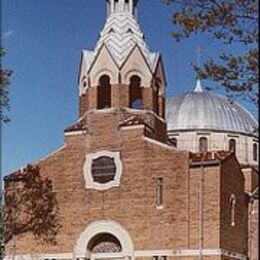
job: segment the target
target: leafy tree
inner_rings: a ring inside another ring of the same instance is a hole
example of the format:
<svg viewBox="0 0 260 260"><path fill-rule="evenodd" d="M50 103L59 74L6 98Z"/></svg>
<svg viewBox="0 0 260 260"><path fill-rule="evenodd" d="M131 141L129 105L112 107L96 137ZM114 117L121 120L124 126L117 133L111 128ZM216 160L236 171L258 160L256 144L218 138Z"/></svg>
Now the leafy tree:
<svg viewBox="0 0 260 260"><path fill-rule="evenodd" d="M4 222L4 240L6 244L16 235L29 232L33 234L35 238L41 241L41 242L55 244L56 242L56 236L60 228L58 217L58 206L56 198L56 194L53 190L52 182L48 178L44 178L41 176L39 167L37 166L28 165L23 173L18 172L5 178L5 189Z"/></svg>
<svg viewBox="0 0 260 260"><path fill-rule="evenodd" d="M172 21L175 27L173 37L178 41L189 37L196 33L207 33L212 39L222 43L222 44L235 46L241 50L240 56L234 53L224 53L220 54L219 58L214 60L212 58L200 67L193 65L199 76L203 79L213 80L223 86L228 93L233 96L239 95L257 106L259 97L258 84L258 1L254 0L231 0L227 1L221 0L164 0L168 5L172 5L173 9Z"/></svg>
<svg viewBox="0 0 260 260"><path fill-rule="evenodd" d="M0 123L4 122L8 122L9 120L5 112L9 110L9 88L8 90L9 80L12 73L11 71L2 67L2 58L4 57L5 53L4 48L0 47L0 71Z"/></svg>

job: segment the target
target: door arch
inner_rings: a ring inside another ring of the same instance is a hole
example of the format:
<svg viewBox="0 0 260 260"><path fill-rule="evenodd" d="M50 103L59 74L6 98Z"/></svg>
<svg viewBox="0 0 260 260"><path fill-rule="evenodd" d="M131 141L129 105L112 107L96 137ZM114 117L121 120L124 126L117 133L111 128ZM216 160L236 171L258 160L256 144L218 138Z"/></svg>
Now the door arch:
<svg viewBox="0 0 260 260"><path fill-rule="evenodd" d="M134 249L132 240L128 232L119 224L111 220L99 220L101 221L96 221L87 226L85 230L81 233L76 243L74 255L74 259L83 259L87 258L91 259L93 255L95 255L94 259L101 259L126 258L130 259L133 257ZM104 249L100 249L101 245L105 247ZM115 250L115 252L108 252L111 250ZM97 252L102 250L107 252Z"/></svg>

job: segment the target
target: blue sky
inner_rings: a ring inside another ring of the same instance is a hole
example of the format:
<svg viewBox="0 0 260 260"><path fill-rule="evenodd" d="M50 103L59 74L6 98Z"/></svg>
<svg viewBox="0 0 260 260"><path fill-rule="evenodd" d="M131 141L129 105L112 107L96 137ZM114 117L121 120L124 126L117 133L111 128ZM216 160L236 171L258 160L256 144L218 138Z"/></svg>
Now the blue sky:
<svg viewBox="0 0 260 260"><path fill-rule="evenodd" d="M106 18L106 0L2 0L2 42L7 50L7 54L3 62L5 66L13 71L10 88L11 108L9 115L11 122L3 126L2 143L2 170L4 174L9 173L28 163L32 163L45 156L61 146L64 142L63 131L67 126L76 122L78 114L78 96L77 79L81 49L93 49ZM202 61L232 47L218 45L204 35L199 35L177 44L171 37L172 26L170 19L172 10L164 5L161 0L139 0L139 15L138 19L149 46L154 51L160 51L163 57L168 85L167 90L167 97L174 96L193 89L195 85L195 74L191 67L191 62L196 63L198 45L202 50ZM250 106L246 109L251 110Z"/></svg>

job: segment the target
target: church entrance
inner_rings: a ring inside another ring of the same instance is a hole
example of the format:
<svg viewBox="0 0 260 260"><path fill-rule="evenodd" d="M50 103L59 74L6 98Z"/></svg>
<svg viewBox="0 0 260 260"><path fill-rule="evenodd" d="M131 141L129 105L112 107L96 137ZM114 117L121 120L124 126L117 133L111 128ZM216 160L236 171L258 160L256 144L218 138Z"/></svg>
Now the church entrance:
<svg viewBox="0 0 260 260"><path fill-rule="evenodd" d="M93 222L87 226L85 230L81 233L76 243L74 251L74 260L80 259L101 260L130 260L134 258L134 248L132 240L127 230L122 226L118 223L114 221L106 219L107 220L100 220Z"/></svg>
<svg viewBox="0 0 260 260"><path fill-rule="evenodd" d="M90 259L93 260L128 260L132 258L123 256L122 250L122 246L120 242L114 235L107 233L101 233L92 238L88 245L88 251L90 255Z"/></svg>

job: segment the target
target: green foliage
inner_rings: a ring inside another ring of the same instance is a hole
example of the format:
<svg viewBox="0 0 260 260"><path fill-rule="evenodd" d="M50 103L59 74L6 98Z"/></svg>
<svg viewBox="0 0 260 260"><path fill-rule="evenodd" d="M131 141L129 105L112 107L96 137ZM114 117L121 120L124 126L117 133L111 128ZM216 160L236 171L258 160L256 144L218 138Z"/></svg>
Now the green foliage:
<svg viewBox="0 0 260 260"><path fill-rule="evenodd" d="M23 173L18 172L18 173L10 176L5 179L5 205L4 228L4 240L7 244L13 237L13 236L29 232L33 234L35 238L44 243L56 244L55 239L60 227L58 219L58 206L56 198L56 194L53 190L52 182L48 178L44 178L41 176L39 167L37 166L28 165Z"/></svg>
<svg viewBox="0 0 260 260"><path fill-rule="evenodd" d="M173 12L172 21L175 27L173 37L178 41L188 38L197 33L205 33L210 36L213 40L217 41L225 45L233 45L241 49L241 54L237 55L230 53L222 53L217 60L210 59L199 68L195 65L194 68L202 79L207 79L215 81L225 88L228 93L234 95L240 95L247 100L257 105L259 96L258 83L258 41L259 37L258 30L258 1L252 0L231 0L227 1L207 0L163 0L169 5L173 5Z"/></svg>
<svg viewBox="0 0 260 260"><path fill-rule="evenodd" d="M9 81L10 77L12 73L11 71L2 67L2 58L3 58L5 54L5 50L1 47L0 48L0 72L0 123L9 121L9 119L6 114L6 111L9 111L10 108L9 103L9 90L8 86L10 82Z"/></svg>

